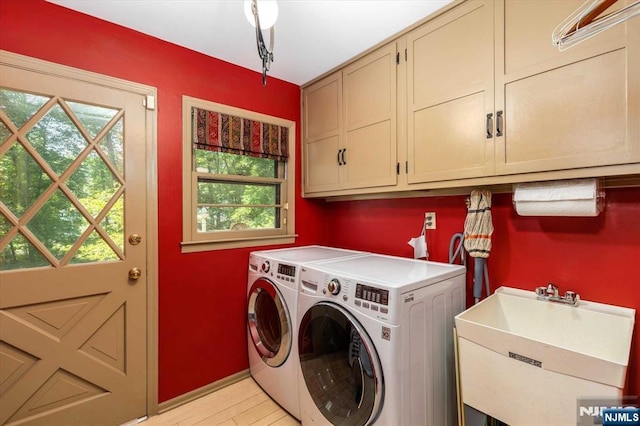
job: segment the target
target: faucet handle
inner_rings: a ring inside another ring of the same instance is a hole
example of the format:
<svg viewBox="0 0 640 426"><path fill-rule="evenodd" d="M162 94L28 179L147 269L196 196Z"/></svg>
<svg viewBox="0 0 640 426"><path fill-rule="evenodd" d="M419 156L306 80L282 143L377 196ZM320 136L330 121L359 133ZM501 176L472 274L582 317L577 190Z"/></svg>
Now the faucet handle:
<svg viewBox="0 0 640 426"><path fill-rule="evenodd" d="M536 295L539 297L544 297L546 294L546 288L544 287L537 287L535 290Z"/></svg>
<svg viewBox="0 0 640 426"><path fill-rule="evenodd" d="M578 304L580 300L580 298L578 294L572 291L566 291L564 297L564 299L574 305Z"/></svg>

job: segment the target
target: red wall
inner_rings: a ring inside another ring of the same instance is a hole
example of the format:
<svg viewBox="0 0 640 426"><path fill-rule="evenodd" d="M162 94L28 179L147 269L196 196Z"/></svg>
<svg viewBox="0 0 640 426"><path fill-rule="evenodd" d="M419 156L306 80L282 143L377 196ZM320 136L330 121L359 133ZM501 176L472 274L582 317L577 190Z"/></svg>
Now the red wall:
<svg viewBox="0 0 640 426"><path fill-rule="evenodd" d="M248 249L217 251L183 255L180 251L182 224L181 200L182 196L181 168L182 148L182 94L255 111L295 121L299 142L300 118L299 86L269 77L267 87L263 87L260 74L40 0L1 0L0 5L0 49L22 54L156 87L158 91L157 139L158 151L159 254L159 400L164 401L248 368L245 328L245 313ZM296 206L297 244L314 244L323 240L322 202L302 200L297 194ZM300 156L298 156L296 181L300 182Z"/></svg>
<svg viewBox="0 0 640 426"><path fill-rule="evenodd" d="M640 188L607 189L605 210L596 218L553 218L521 217L516 214L511 202L511 194L497 194L492 197L492 215L494 227L492 251L488 260L489 277L492 291L503 285L530 290L553 281L562 291L571 290L579 292L581 299L640 309ZM328 244L346 248L371 251L407 257L413 257L413 249L406 242L411 238L419 235L425 211L435 211L437 229L427 232L427 242L431 260L448 262L449 241L454 233L462 232L466 215L465 196L327 203L326 217L331 230ZM640 391L640 352L638 348L640 325L636 324L632 344L626 394L637 395ZM471 302L471 276L468 280L468 303Z"/></svg>
<svg viewBox="0 0 640 426"><path fill-rule="evenodd" d="M247 368L245 333L246 262L250 249L232 250L182 255L180 251L181 229L181 171L181 95L187 95L294 120L300 131L299 87L270 77L266 88L262 87L259 74L39 0L0 0L0 49L6 50L158 87L159 288L159 400L164 401ZM640 309L638 266L640 262L640 189L607 190L607 210L597 218L523 218L516 215L511 207L510 194L495 195L493 199L494 236L489 268L493 288L503 285L531 289L552 280L563 290L574 289L585 299ZM425 211L436 211L438 228L427 235L432 260L446 261L450 235L462 230L466 209L463 196L450 197L329 203L302 199L297 195L297 244L325 244L410 257L413 250L405 243L419 232ZM640 327L636 327L629 371L629 394L640 393L638 337ZM298 156L296 181L300 183L300 164Z"/></svg>

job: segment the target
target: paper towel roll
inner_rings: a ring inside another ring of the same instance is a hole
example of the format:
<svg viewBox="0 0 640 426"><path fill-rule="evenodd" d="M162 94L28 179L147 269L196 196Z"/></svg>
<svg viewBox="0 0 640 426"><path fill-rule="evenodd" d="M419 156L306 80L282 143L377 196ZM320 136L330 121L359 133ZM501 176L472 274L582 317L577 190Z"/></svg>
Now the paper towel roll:
<svg viewBox="0 0 640 426"><path fill-rule="evenodd" d="M517 213L522 216L597 216L602 209L602 202L603 194L600 193L597 179L581 179L579 180L557 181L537 183L520 184L515 187L513 201Z"/></svg>

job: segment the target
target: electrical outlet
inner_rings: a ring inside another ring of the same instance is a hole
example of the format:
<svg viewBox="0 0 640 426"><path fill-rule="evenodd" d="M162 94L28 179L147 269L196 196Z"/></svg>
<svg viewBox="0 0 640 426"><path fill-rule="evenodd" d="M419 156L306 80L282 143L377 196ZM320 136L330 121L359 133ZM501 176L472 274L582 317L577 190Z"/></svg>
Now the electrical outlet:
<svg viewBox="0 0 640 426"><path fill-rule="evenodd" d="M436 213L434 212L426 212L425 215L425 229L436 229Z"/></svg>

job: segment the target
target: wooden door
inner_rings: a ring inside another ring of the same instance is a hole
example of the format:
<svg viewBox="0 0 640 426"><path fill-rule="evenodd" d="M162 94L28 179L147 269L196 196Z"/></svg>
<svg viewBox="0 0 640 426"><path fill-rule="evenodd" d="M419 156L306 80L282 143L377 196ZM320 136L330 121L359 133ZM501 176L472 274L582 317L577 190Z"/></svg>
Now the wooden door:
<svg viewBox="0 0 640 426"><path fill-rule="evenodd" d="M507 0L496 2L496 49L498 53L496 63L496 111L504 111L504 137L498 138L496 146L496 172L500 174L521 173L632 163L640 161L640 64L640 20L632 19L611 28L561 53L550 41L554 28L583 4L583 0L570 0L555 2L551 8L536 0ZM611 8L619 8L630 2L619 1Z"/></svg>
<svg viewBox="0 0 640 426"><path fill-rule="evenodd" d="M147 378L146 293L146 115L142 95L77 80L2 65L0 69L0 317L0 424L68 425L79 424L117 424L145 415ZM129 237L139 233L141 242ZM142 274L136 280L135 267Z"/></svg>
<svg viewBox="0 0 640 426"><path fill-rule="evenodd" d="M343 159L343 165L341 169L343 188L370 188L397 184L396 162L397 154L397 118L396 77L397 73L396 52L396 43L393 42L352 63L343 70Z"/></svg>
<svg viewBox="0 0 640 426"><path fill-rule="evenodd" d="M340 173L339 168L342 164L341 156L342 106L342 72L337 72L304 89L302 93L303 113L304 164L303 168L304 178L304 193L310 193L335 190L339 188L340 182Z"/></svg>
<svg viewBox="0 0 640 426"><path fill-rule="evenodd" d="M487 130L487 114L493 114L494 80L493 0L482 1L469 1L428 22L407 35L407 95L408 183L417 183L485 176L493 174L494 160L494 126ZM488 122L493 125L494 116Z"/></svg>

